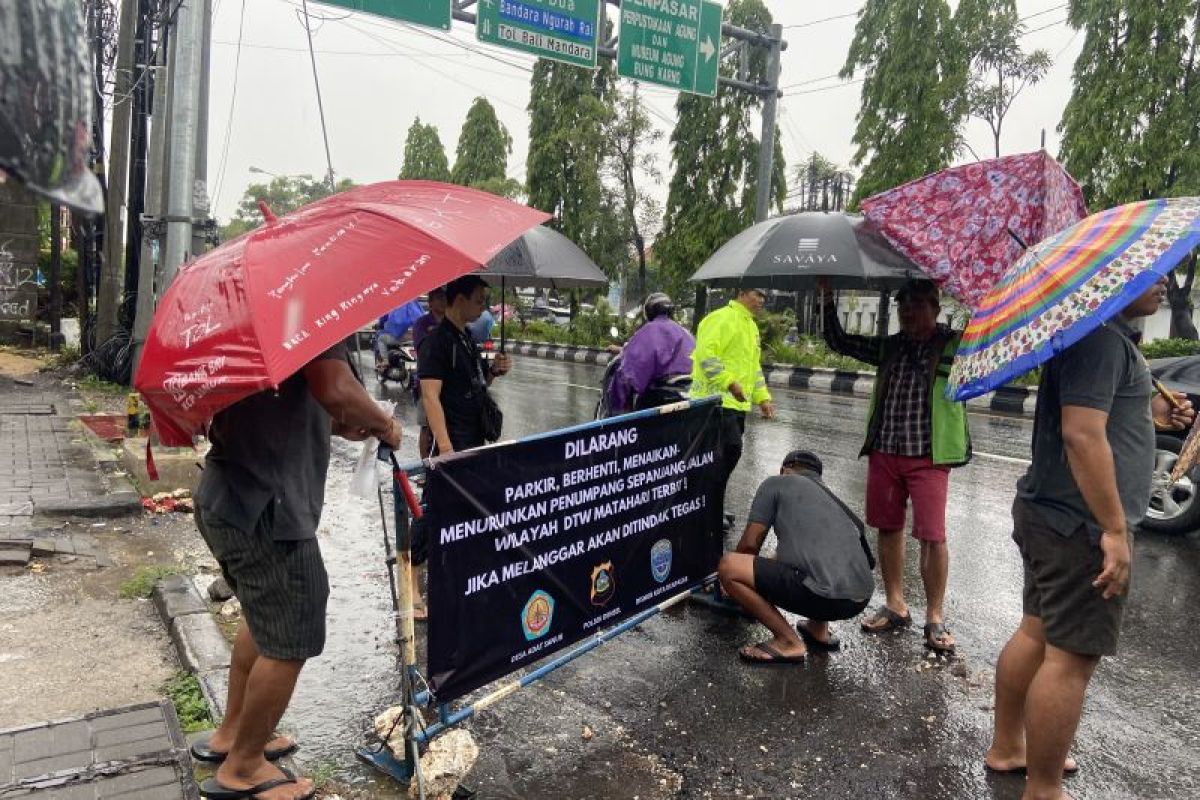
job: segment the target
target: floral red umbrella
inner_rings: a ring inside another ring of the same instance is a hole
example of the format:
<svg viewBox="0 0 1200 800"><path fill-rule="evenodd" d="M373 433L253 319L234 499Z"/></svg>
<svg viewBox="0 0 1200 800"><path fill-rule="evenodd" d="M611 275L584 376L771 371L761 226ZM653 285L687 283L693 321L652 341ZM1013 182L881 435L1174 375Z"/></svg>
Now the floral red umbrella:
<svg viewBox="0 0 1200 800"><path fill-rule="evenodd" d="M945 291L975 310L991 288L1030 247L1083 219L1087 214L1082 192L1074 180L1045 150L958 166L932 174L863 200L863 214L878 227L891 244L933 278Z"/></svg>
<svg viewBox="0 0 1200 800"><path fill-rule="evenodd" d="M218 411L253 393L277 385L323 351L377 317L454 278L478 268L524 232L546 220L550 215L474 189L428 181L393 181L358 187L322 200L277 219L264 208L267 224L185 265L163 297L154 316L134 382L149 407L162 444L188 446Z"/></svg>

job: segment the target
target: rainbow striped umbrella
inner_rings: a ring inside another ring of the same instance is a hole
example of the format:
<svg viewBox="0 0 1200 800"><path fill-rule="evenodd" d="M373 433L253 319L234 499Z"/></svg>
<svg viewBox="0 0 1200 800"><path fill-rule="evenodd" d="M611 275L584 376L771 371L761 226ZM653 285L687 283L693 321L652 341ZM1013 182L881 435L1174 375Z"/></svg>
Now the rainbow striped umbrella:
<svg viewBox="0 0 1200 800"><path fill-rule="evenodd" d="M1176 266L1192 250L1200 246L1200 197L1188 197L1137 202L1092 215L1030 249L990 290L975 311L964 334L949 377L947 396L961 401L990 392L1014 378L1032 370L1075 343L1114 316Z"/></svg>

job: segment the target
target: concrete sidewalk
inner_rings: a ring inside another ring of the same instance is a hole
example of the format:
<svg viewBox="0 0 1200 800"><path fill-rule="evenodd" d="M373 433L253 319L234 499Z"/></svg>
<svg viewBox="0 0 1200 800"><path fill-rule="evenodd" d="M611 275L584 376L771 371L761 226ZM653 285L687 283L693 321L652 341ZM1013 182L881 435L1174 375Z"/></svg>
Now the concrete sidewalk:
<svg viewBox="0 0 1200 800"><path fill-rule="evenodd" d="M0 529L30 527L35 513L62 516L105 516L136 512L141 499L126 485L112 491L106 484L70 410L70 395L65 391L55 391L47 379L39 377L33 386L25 386L0 376Z"/></svg>
<svg viewBox="0 0 1200 800"><path fill-rule="evenodd" d="M169 700L91 713L82 717L0 731L0 796L7 798L53 798L57 800L192 800L199 796L185 739Z"/></svg>

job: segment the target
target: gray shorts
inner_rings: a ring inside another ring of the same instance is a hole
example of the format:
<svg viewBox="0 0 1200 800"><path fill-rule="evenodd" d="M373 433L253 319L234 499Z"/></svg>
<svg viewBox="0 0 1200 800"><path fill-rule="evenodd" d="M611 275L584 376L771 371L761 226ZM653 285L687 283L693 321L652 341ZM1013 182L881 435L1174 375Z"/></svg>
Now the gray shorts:
<svg viewBox="0 0 1200 800"><path fill-rule="evenodd" d="M242 612L257 650L263 655L277 660L302 661L319 655L324 648L326 607L330 586L316 538L291 541L274 540L271 535L272 506L268 507L252 532L244 532L213 516L208 516L197 506L195 516L197 527L220 565L223 575L242 605Z"/></svg>
<svg viewBox="0 0 1200 800"><path fill-rule="evenodd" d="M1047 643L1062 650L1081 655L1100 656L1116 654L1126 594L1106 600L1092 584L1103 569L1103 553L1083 525L1070 536L1063 536L1045 523L1034 508L1019 498L1013 505L1014 530L1013 538L1021 552L1024 568L1023 612L1041 619Z"/></svg>

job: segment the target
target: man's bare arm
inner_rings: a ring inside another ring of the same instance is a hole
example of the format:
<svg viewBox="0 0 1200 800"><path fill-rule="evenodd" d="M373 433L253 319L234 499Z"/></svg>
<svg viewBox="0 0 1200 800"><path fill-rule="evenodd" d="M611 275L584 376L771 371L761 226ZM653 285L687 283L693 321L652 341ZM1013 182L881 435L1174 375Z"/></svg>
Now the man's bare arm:
<svg viewBox="0 0 1200 800"><path fill-rule="evenodd" d="M440 455L453 452L453 446L449 438L444 409L440 401L440 395L443 384L442 380L426 378L421 381L421 397L425 412L428 425L434 437Z"/></svg>
<svg viewBox="0 0 1200 800"><path fill-rule="evenodd" d="M303 369L303 374L314 397L333 419L334 431L340 435L343 431L350 434L349 438L358 438L360 433L375 436L392 447L399 447L401 432L399 423L382 409L370 396L356 378L345 361L338 359L321 359L309 363Z"/></svg>
<svg viewBox="0 0 1200 800"><path fill-rule="evenodd" d="M734 552L755 556L759 554L769 528L761 523L748 522L740 539Z"/></svg>
<svg viewBox="0 0 1200 800"><path fill-rule="evenodd" d="M1104 567L1093 585L1103 590L1105 599L1124 593L1129 579L1131 555L1126 520L1119 494L1112 451L1107 438L1107 412L1087 407L1067 405L1062 407L1062 436L1070 469L1085 502L1102 529L1101 548L1104 554Z"/></svg>

